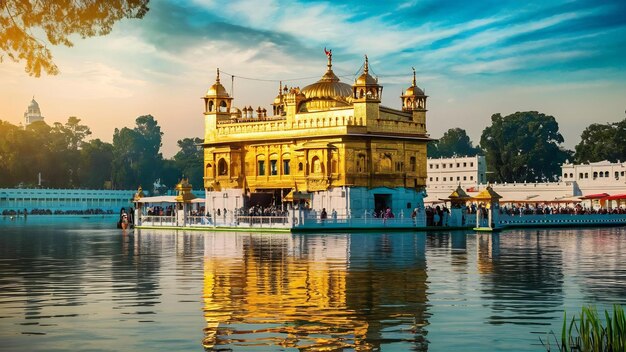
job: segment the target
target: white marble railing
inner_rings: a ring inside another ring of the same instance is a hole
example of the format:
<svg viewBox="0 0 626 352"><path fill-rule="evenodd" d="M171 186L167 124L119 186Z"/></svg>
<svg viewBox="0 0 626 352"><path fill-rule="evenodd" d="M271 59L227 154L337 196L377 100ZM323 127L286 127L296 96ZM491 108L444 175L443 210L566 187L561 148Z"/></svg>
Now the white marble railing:
<svg viewBox="0 0 626 352"><path fill-rule="evenodd" d="M136 225L145 226L176 226L176 220L175 216L166 216L146 215L142 215L140 221Z"/></svg>
<svg viewBox="0 0 626 352"><path fill-rule="evenodd" d="M403 218L376 218L372 217L368 218L359 218L347 217L345 218L339 218L335 219L331 218L324 219L314 218L303 218L302 220L294 219L294 228L304 229L309 228L313 229L316 228L368 228L389 227L391 228L426 227L426 219L423 217L418 217L414 219L409 217Z"/></svg>
<svg viewBox="0 0 626 352"><path fill-rule="evenodd" d="M511 226L548 226L587 225L609 225L622 223L626 224L626 214L569 214L547 214L545 215L524 215L520 216L504 215L499 215L499 224L504 227Z"/></svg>

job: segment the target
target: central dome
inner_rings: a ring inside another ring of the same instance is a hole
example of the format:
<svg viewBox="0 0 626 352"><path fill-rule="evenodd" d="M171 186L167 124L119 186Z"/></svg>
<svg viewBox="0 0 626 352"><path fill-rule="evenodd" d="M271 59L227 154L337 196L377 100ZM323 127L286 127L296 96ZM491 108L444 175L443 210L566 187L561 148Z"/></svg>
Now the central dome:
<svg viewBox="0 0 626 352"><path fill-rule="evenodd" d="M305 100L299 110L303 112L308 111L324 110L332 108L350 106L352 99L352 86L348 84L341 82L332 70L332 56L327 54L328 58L327 70L320 80L303 88L300 92L305 96Z"/></svg>
<svg viewBox="0 0 626 352"><path fill-rule="evenodd" d="M320 98L324 99L331 98L347 98L352 96L352 87L348 84L341 82L330 68L322 77L320 80L303 88L301 91L307 99Z"/></svg>

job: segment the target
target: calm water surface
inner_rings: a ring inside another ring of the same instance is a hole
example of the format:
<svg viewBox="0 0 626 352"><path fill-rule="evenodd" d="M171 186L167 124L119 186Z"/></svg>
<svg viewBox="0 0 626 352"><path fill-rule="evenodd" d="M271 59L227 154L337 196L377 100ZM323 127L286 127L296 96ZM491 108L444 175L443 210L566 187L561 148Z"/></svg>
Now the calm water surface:
<svg viewBox="0 0 626 352"><path fill-rule="evenodd" d="M545 351L538 340L551 330L559 331L564 310L577 313L582 305L592 304L603 310L615 303L626 304L626 232L625 228L514 230L495 235L465 232L334 234L259 234L148 230L135 231L130 237L113 228L113 218L63 218L30 216L26 221L0 218L0 351L125 351L132 350L185 351L220 350L251 351L341 350L350 351Z"/></svg>

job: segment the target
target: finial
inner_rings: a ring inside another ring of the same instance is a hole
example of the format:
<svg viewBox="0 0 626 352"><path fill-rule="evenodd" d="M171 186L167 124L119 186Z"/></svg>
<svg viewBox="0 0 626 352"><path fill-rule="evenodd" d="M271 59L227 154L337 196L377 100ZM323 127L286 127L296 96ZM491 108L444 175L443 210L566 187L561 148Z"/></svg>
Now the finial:
<svg viewBox="0 0 626 352"><path fill-rule="evenodd" d="M279 96L282 95L282 81L279 81L279 88L278 92Z"/></svg>
<svg viewBox="0 0 626 352"><path fill-rule="evenodd" d="M369 66L368 62L368 58L366 54L365 56L364 73L367 74L368 74Z"/></svg>
<svg viewBox="0 0 626 352"><path fill-rule="evenodd" d="M218 83L220 83L220 73L219 68L217 68L217 72L216 81Z"/></svg>
<svg viewBox="0 0 626 352"><path fill-rule="evenodd" d="M328 61L327 66L329 70L331 69L332 65L332 49L328 50L327 50L325 46L324 51L328 59Z"/></svg>
<svg viewBox="0 0 626 352"><path fill-rule="evenodd" d="M413 77L412 86L416 86L416 72L414 67L412 67L413 73Z"/></svg>

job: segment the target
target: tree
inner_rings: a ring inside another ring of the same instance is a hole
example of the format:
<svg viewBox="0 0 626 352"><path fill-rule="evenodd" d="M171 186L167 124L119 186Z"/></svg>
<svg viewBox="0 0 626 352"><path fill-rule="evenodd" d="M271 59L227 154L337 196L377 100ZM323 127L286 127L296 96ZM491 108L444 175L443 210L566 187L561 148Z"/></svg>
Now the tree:
<svg viewBox="0 0 626 352"><path fill-rule="evenodd" d="M184 176L188 178L190 183L195 187L203 187L203 150L200 144L204 141L200 138L185 138L177 142L181 150L173 157L176 163L176 167L181 171Z"/></svg>
<svg viewBox="0 0 626 352"><path fill-rule="evenodd" d="M51 75L59 74L58 67L54 64L52 54L45 43L32 32L44 31L48 44L72 46L71 36L77 35L84 39L88 37L105 35L111 32L114 23L123 18L142 18L148 11L148 0L62 0L48 1L26 0L5 0L0 2L0 54L4 53L15 62L26 61L26 72L39 78L42 70ZM0 55L0 62L4 56Z"/></svg>
<svg viewBox="0 0 626 352"><path fill-rule="evenodd" d="M79 173L82 187L96 189L102 189L107 181L111 181L111 175L113 155L113 146L109 143L103 142L99 139L95 139L83 144L83 145L80 151L81 157Z"/></svg>
<svg viewBox="0 0 626 352"><path fill-rule="evenodd" d="M150 115L137 117L136 122L137 126L132 130L128 128L115 129L113 139L112 180L116 188L129 188L133 189L140 185L152 185L154 181L158 178L162 168L163 158L160 152L162 136L163 134L156 120Z"/></svg>
<svg viewBox="0 0 626 352"><path fill-rule="evenodd" d="M571 154L560 146L564 140L559 131L558 124L553 116L549 116L535 111L519 112L503 117L499 114L491 115L492 124L483 130L480 146L485 153L488 169L493 172L493 181L502 182L540 182L557 180L560 173L560 166Z"/></svg>
<svg viewBox="0 0 626 352"><path fill-rule="evenodd" d="M592 124L585 129L581 135L581 141L575 148L575 160L579 163L585 163L606 160L613 162L623 161L626 160L626 119L619 122L608 124Z"/></svg>
<svg viewBox="0 0 626 352"><path fill-rule="evenodd" d="M8 122L0 120L0 171L0 186L14 186L18 179L15 171L15 167L19 162L19 154L16 149L16 145L21 139L23 132L16 126Z"/></svg>
<svg viewBox="0 0 626 352"><path fill-rule="evenodd" d="M437 141L429 141L427 145L427 157L430 158L437 158L441 157L438 147Z"/></svg>
<svg viewBox="0 0 626 352"><path fill-rule="evenodd" d="M465 130L460 128L452 128L447 131L444 134L436 143L436 149L437 157L442 157L446 158L450 157L467 156L474 156L478 154L480 150L479 148L475 148Z"/></svg>

